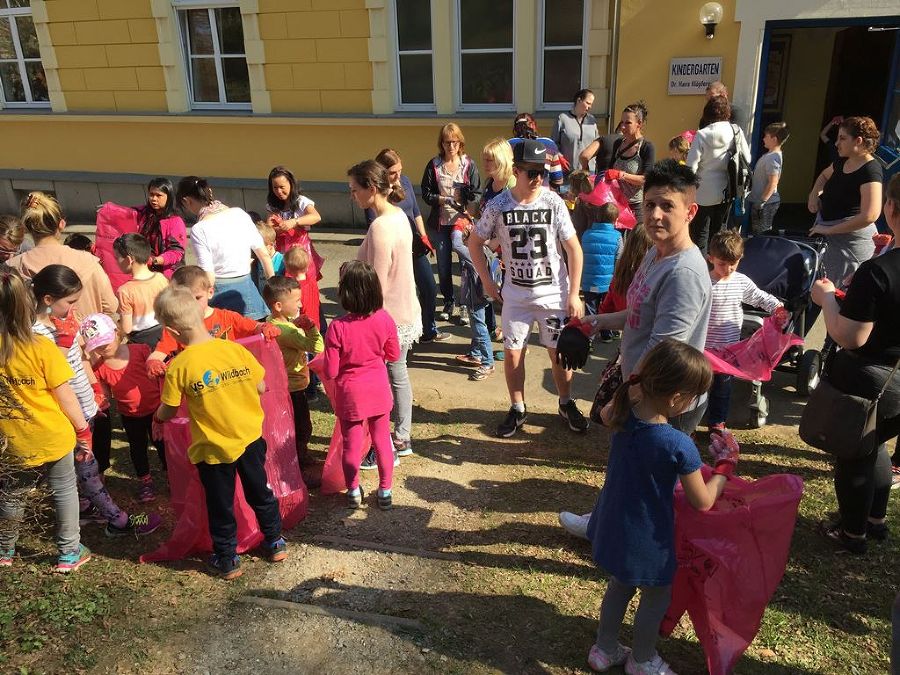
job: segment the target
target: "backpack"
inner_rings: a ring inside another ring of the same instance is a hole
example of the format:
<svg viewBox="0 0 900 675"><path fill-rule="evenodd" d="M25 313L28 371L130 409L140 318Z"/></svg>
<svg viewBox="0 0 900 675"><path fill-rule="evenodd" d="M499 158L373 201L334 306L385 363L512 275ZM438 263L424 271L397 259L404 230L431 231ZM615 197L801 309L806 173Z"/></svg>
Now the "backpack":
<svg viewBox="0 0 900 675"><path fill-rule="evenodd" d="M731 124L734 136L727 152L727 167L728 181L725 191L725 201L734 200L736 209L740 208L742 213L744 202L750 192L752 179L752 170L749 163L738 149L737 141L739 133L742 137L742 131L737 125Z"/></svg>

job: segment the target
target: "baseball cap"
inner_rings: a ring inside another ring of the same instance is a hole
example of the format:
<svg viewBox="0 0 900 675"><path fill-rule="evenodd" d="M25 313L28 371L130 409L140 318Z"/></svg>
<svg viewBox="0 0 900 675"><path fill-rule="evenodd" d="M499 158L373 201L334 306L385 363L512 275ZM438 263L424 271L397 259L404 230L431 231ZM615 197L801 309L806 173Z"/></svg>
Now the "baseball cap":
<svg viewBox="0 0 900 675"><path fill-rule="evenodd" d="M84 341L85 345L85 351L89 352L100 347L110 344L115 338L117 334L117 329L116 325L110 317L104 314L97 313L87 316L82 322L80 328L80 334Z"/></svg>
<svg viewBox="0 0 900 675"><path fill-rule="evenodd" d="M534 168L539 168L543 169L547 158L547 148L540 142L533 139L524 139L514 145L513 150L513 160L514 164L529 165L534 165Z"/></svg>

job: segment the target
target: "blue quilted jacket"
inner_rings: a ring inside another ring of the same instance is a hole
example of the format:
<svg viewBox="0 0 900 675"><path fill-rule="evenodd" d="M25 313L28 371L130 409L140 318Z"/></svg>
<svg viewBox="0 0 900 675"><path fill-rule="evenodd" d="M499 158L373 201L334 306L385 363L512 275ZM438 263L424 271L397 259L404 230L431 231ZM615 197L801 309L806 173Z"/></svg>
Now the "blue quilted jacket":
<svg viewBox="0 0 900 675"><path fill-rule="evenodd" d="M583 292L604 293L608 291L613 275L614 267L622 246L622 240L621 236L612 223L593 223L590 228L585 231L581 242L584 258L581 286Z"/></svg>

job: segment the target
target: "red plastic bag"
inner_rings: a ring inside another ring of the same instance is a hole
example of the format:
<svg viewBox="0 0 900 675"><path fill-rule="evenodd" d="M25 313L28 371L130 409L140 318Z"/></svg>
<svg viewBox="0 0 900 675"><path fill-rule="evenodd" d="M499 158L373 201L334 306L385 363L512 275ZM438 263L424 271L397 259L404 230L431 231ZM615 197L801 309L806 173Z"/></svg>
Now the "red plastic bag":
<svg viewBox="0 0 900 675"><path fill-rule="evenodd" d="M732 672L735 664L757 634L763 614L785 571L803 483L799 475L771 475L753 482L733 477L711 510L702 513L689 505L679 483L675 493L675 532L678 566L673 584L672 601L661 626L661 633L666 636L671 634L686 610L704 650L710 675L721 675ZM712 470L706 465L701 471L707 481Z"/></svg>
<svg viewBox="0 0 900 675"><path fill-rule="evenodd" d="M99 258L102 266L110 280L114 291L131 278L130 274L121 272L114 256L112 244L121 234L139 232L138 213L135 209L119 205L112 202L103 203L97 213L96 222L95 254Z"/></svg>
<svg viewBox="0 0 900 675"><path fill-rule="evenodd" d="M791 346L803 344L803 339L794 334L783 332L788 317L785 309L779 309L771 316L764 318L762 327L747 339L725 347L705 350L705 355L715 373L735 376L740 379L754 381L770 381L773 369L779 364L784 354Z"/></svg>
<svg viewBox="0 0 900 675"><path fill-rule="evenodd" d="M615 225L616 229L631 230L636 226L636 219L625 196L620 187L618 180L608 180L598 177L594 182L594 189L589 193L580 197L586 203L599 206L610 203L615 204L620 212Z"/></svg>
<svg viewBox="0 0 900 675"><path fill-rule="evenodd" d="M267 445L266 468L268 483L279 502L283 529L290 529L306 517L308 508L308 496L297 459L293 414L283 359L276 342L266 340L257 335L238 341L252 353L265 369L266 392L260 397L264 412L263 435ZM175 526L169 539L157 549L140 557L141 563L180 559L198 553L208 552L212 549L205 503L205 495L196 467L187 457L187 449L191 442L190 428L183 404L178 416L164 425L168 477L175 520ZM238 527L238 552L242 553L259 545L263 540L255 515L246 504L239 477L236 482L234 512Z"/></svg>

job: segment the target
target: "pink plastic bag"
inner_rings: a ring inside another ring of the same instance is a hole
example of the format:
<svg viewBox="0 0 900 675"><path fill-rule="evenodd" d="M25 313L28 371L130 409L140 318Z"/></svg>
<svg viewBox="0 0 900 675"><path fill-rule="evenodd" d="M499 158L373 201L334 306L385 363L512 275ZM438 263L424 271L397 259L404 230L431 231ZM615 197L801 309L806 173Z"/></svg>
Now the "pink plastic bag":
<svg viewBox="0 0 900 675"><path fill-rule="evenodd" d="M609 180L598 178L594 182L594 189L590 193L580 196L586 203L599 206L610 203L615 204L620 212L615 225L616 229L631 230L636 226L636 219L619 185L618 180Z"/></svg>
<svg viewBox="0 0 900 675"><path fill-rule="evenodd" d="M787 318L787 312L781 308L774 315L764 318L762 327L747 339L725 347L705 350L705 354L714 372L718 374L731 375L743 380L769 381L773 370L780 362L784 354L791 346L803 344L803 339L793 333L783 333Z"/></svg>
<svg viewBox="0 0 900 675"><path fill-rule="evenodd" d="M680 485L675 492L675 532L678 566L673 584L672 600L661 627L661 634L669 636L686 610L704 650L710 675L721 675L732 672L734 665L757 634L765 609L784 574L804 483L799 476L783 474L764 477L756 481L748 481L735 477L728 482L724 492L710 511L700 512L690 506ZM705 465L702 470L706 481L712 469Z"/></svg>
<svg viewBox="0 0 900 675"><path fill-rule="evenodd" d="M260 397L264 412L263 435L267 445L266 468L268 483L279 502L283 528L290 529L306 517L308 508L308 496L297 459L293 415L282 354L274 341L267 342L259 335L237 341L252 353L265 369L266 392ZM212 549L205 503L205 495L196 467L187 457L187 450L192 440L184 403L178 417L164 425L171 502L175 515L175 525L170 538L157 549L140 557L141 563L180 559L198 553L208 552ZM255 515L247 503L238 477L236 483L234 511L238 527L238 552L242 553L259 545L263 540Z"/></svg>
<svg viewBox="0 0 900 675"><path fill-rule="evenodd" d="M138 212L132 208L118 205L112 202L103 203L97 213L96 224L95 254L99 258L103 268L109 277L114 291L117 291L120 286L130 279L130 275L121 271L116 262L112 247L113 241L123 234L137 232L139 228L138 219Z"/></svg>

